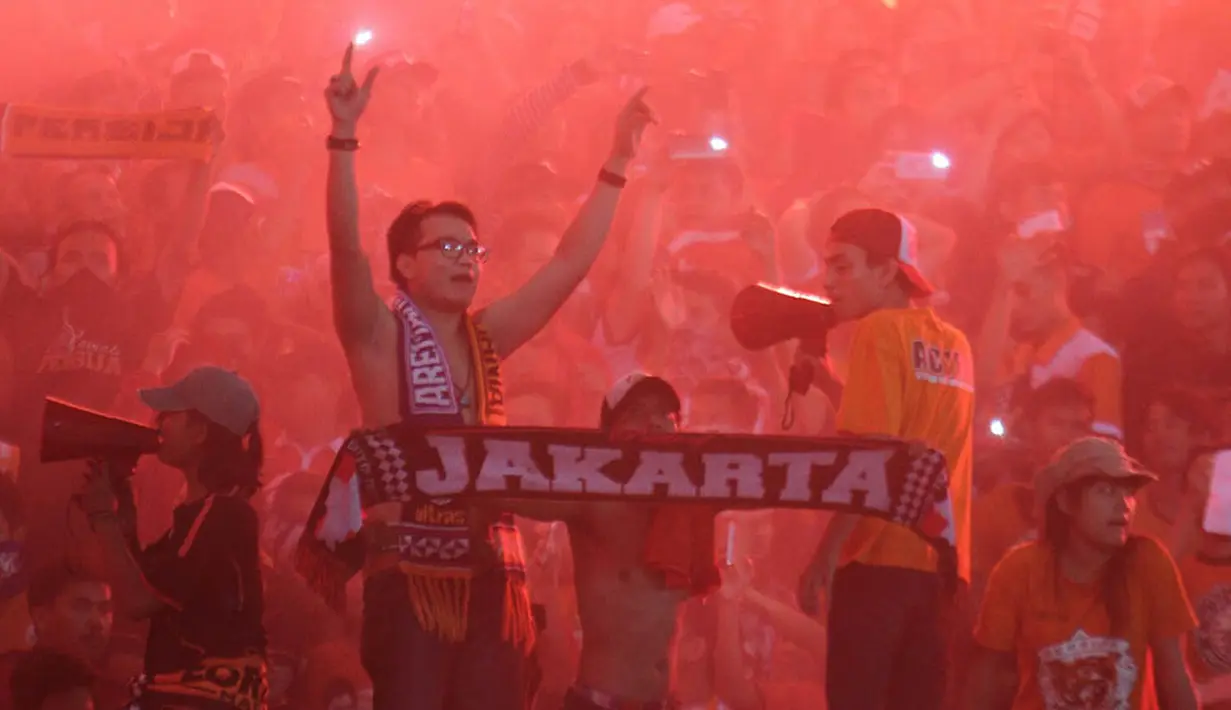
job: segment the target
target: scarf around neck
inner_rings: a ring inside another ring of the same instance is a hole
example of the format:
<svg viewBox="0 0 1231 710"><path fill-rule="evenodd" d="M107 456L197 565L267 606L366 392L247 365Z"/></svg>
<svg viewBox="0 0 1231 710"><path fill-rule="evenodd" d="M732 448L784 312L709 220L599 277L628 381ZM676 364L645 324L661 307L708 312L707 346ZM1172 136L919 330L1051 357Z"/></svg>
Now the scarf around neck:
<svg viewBox="0 0 1231 710"><path fill-rule="evenodd" d="M410 602L422 627L452 642L466 638L472 582L486 555L481 548L490 548L505 580L504 636L519 644L532 642L534 627L527 588L521 539L510 515L504 515L477 536L468 504L462 501L424 497L405 484L403 474L421 462L392 458L375 467L357 467L357 458L367 449L390 451L380 445L381 430L354 433L338 454L296 551L299 571L334 607L343 607L345 581L364 568L369 575L394 567L408 578ZM424 428L465 426L465 410L473 405L478 425L499 426L505 424L504 401L499 358L488 332L468 315L464 319L471 355L473 402L456 385L468 381L452 371L438 336L409 296L400 291L391 304L398 326L399 404L403 427ZM358 540L366 508L386 503L399 503L403 509L399 520L373 535L377 542L364 545Z"/></svg>

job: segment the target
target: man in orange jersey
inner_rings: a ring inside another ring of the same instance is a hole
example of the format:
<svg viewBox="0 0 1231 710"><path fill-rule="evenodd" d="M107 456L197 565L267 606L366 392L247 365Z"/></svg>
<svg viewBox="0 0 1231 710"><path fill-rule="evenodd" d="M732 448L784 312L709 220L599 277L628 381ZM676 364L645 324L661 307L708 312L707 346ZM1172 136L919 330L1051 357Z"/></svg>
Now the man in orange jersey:
<svg viewBox="0 0 1231 710"><path fill-rule="evenodd" d="M1056 378L1074 379L1090 390L1094 400L1094 430L1097 435L1123 440L1121 360L1117 349L1088 329L1074 313L1069 301L1074 261L1056 234L1041 234L1029 240L1012 239L1000 254L1000 268L987 313L976 340L980 353L977 382L997 405L1015 408L1028 393Z"/></svg>
<svg viewBox="0 0 1231 710"><path fill-rule="evenodd" d="M826 288L838 318L854 322L849 373L844 388L837 387L828 363L816 363L820 389L839 398L837 428L842 434L884 436L920 441L944 453L949 465L959 576L969 581L969 504L974 388L971 346L960 330L940 319L930 308L912 305L934 291L917 267L915 230L906 219L880 209L860 209L844 215L833 224L825 252ZM800 583L799 600L804 611L816 612L821 594L828 602L827 696L830 710L939 709L945 696L948 642L941 624L946 600L934 550L913 531L887 522L850 515L835 515Z"/></svg>

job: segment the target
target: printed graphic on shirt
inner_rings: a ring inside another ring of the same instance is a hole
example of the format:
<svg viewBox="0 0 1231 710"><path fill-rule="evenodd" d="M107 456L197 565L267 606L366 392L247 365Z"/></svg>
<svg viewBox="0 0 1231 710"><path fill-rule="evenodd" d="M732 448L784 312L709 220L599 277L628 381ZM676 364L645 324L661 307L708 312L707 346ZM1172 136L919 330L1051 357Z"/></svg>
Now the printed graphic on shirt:
<svg viewBox="0 0 1231 710"><path fill-rule="evenodd" d="M121 375L121 354L119 346L88 339L85 330L77 327L69 321L67 313L63 317L62 329L58 336L47 348L38 367L37 373L53 373L79 371L83 370L116 376Z"/></svg>
<svg viewBox="0 0 1231 710"><path fill-rule="evenodd" d="M1231 585L1221 584L1213 587L1196 602L1195 609L1199 624L1195 632L1195 637L1197 652L1207 669L1217 675L1231 673Z"/></svg>
<svg viewBox="0 0 1231 710"><path fill-rule="evenodd" d="M1131 695L1137 681L1138 670L1130 652L1129 643L1122 639L1092 636L1079 629L1070 640L1041 649L1039 653L1039 677L1040 691L1047 710L1129 710Z"/></svg>
<svg viewBox="0 0 1231 710"><path fill-rule="evenodd" d="M973 380L971 376L971 363L967 362L960 352L939 346L917 338L911 345L912 363L917 380L958 388L973 393Z"/></svg>

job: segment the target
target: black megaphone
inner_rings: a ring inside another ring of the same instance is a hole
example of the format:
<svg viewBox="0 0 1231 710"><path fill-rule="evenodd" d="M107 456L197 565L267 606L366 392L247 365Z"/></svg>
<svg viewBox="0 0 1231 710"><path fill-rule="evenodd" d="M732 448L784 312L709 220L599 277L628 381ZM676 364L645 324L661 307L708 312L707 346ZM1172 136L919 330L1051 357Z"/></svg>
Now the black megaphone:
<svg viewBox="0 0 1231 710"><path fill-rule="evenodd" d="M41 463L51 463L82 459L135 460L142 455L157 452L160 444L158 430L139 423L97 412L56 398L48 397L45 401L40 452Z"/></svg>
<svg viewBox="0 0 1231 710"><path fill-rule="evenodd" d="M730 325L736 341L746 350L759 351L788 340L824 341L825 335L837 322L830 302L817 296L759 282L742 290L735 296L730 315Z"/></svg>

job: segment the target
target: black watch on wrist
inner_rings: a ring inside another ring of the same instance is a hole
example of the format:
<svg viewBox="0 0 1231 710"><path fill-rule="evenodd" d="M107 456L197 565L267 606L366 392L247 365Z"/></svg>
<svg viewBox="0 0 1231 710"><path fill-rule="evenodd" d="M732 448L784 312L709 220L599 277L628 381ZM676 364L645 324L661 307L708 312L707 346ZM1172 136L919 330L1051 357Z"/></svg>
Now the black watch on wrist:
<svg viewBox="0 0 1231 710"><path fill-rule="evenodd" d="M605 168L599 171L598 179L599 181L617 188L624 188L627 183L627 178Z"/></svg>
<svg viewBox="0 0 1231 710"><path fill-rule="evenodd" d="M331 135L327 137L326 146L328 150L333 151L355 152L359 149L360 145L359 141L355 138L339 138Z"/></svg>

